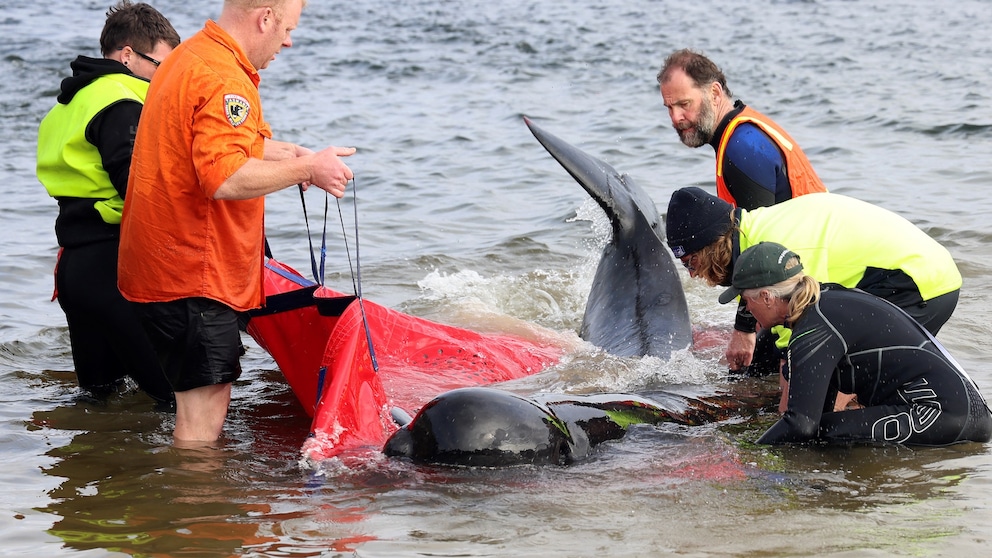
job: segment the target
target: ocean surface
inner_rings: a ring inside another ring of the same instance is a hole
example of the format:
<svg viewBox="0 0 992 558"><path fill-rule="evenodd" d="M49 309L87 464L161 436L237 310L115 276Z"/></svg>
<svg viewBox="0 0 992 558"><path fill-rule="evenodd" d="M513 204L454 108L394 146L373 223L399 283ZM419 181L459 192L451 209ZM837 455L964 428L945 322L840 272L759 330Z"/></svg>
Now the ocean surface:
<svg viewBox="0 0 992 558"><path fill-rule="evenodd" d="M610 230L601 211L529 134L522 116L632 176L664 211L673 189L691 184L713 189L713 150L679 144L654 78L666 54L681 47L699 48L723 67L734 95L777 120L797 139L830 189L880 205L906 216L951 251L965 279L960 305L938 337L991 397L990 340L992 336L992 183L992 6L985 0L850 0L673 2L641 0L550 2L446 0L309 1L290 47L261 75L265 112L278 138L318 148L334 144L359 148L348 161L357 179L341 206L352 252L357 229L364 296L389 307L462 327L492 330L538 327L575 342L593 272ZM752 443L775 416L749 416L702 426L639 427L574 466L492 470L419 467L371 453L358 461L307 466L298 459L310 422L273 362L250 338L223 441L206 450L181 449L171 445L172 415L156 413L143 395L130 392L101 406L78 399L64 315L51 299L57 207L34 177L36 132L76 54L96 55L108 0L50 3L0 1L0 135L3 139L0 265L0 556L362 556L980 556L992 545L992 445L971 444L939 449L760 447ZM684 276L692 320L712 341L668 360L614 358L585 345L554 368L503 387L520 393L653 392L668 389L738 389L755 393L774 388L762 380L731 381L721 358L733 311L716 302L718 292ZM267 230L275 256L303 271L310 270L307 230L298 193L289 189L267 198ZM152 1L186 38L218 15L222 2ZM327 285L347 291L353 286L336 206L330 206ZM323 224L323 195L315 189L305 195L316 244Z"/></svg>

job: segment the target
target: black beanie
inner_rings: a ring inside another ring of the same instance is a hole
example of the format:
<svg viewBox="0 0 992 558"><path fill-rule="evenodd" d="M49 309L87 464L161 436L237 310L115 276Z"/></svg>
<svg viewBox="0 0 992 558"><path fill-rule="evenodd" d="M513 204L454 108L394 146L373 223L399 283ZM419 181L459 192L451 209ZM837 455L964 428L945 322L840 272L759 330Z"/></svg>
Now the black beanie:
<svg viewBox="0 0 992 558"><path fill-rule="evenodd" d="M674 191L668 207L666 222L667 241L676 258L696 252L714 242L726 233L732 226L731 213L733 206L727 202L696 187L687 187Z"/></svg>

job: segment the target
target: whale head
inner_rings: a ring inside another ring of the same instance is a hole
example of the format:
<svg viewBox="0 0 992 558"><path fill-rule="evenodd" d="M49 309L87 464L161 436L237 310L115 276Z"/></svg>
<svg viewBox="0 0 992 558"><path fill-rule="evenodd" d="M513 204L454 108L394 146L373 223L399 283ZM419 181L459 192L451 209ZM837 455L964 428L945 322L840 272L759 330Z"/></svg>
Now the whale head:
<svg viewBox="0 0 992 558"><path fill-rule="evenodd" d="M408 458L415 462L451 465L492 467L512 465L546 464L563 465L570 463L575 449L575 442L566 423L558 418L547 406L502 390L480 387L471 387L449 391L428 402L408 424L404 425L388 439L383 450L387 456Z"/></svg>

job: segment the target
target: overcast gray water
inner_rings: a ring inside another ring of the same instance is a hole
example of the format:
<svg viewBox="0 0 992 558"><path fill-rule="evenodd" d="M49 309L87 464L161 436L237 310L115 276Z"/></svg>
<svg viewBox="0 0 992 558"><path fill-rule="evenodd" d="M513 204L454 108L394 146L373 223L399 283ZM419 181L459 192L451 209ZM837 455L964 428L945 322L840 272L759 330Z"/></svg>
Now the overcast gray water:
<svg viewBox="0 0 992 558"><path fill-rule="evenodd" d="M594 267L609 230L599 209L526 130L521 115L635 178L664 210L672 190L689 184L713 188L713 150L682 147L672 129L653 78L668 52L686 46L705 51L724 68L734 95L776 119L800 142L829 189L887 207L909 218L950 250L966 279L957 311L938 336L988 396L992 396L988 341L992 332L992 76L991 5L979 0L681 2L620 0L561 2L390 1L338 2L311 0L289 48L261 75L265 112L279 138L318 148L334 144L359 148L348 162L356 175L363 292L370 299L410 313L469 328L510 331L537 327L575 341ZM981 556L992 543L992 447L976 444L937 449L877 448L761 448L751 443L775 418L766 414L697 427L640 427L573 467L458 470L418 467L370 454L309 468L297 462L310 423L270 358L250 341L223 442L208 450L184 450L171 446L171 416L155 413L141 394L123 396L102 407L77 401L64 315L51 297L57 207L34 177L36 130L76 54L97 55L106 2L28 3L0 0L0 133L4 141L0 297L0 555L49 556L756 556ZM768 383L730 383L719 360L733 311L716 303L718 291L684 278L693 321L710 342L670 360L611 358L586 346L550 370L504 387L522 393L736 389L760 393ZM309 254L299 195L292 189L268 197L267 227L278 258L308 272ZM218 14L222 2L152 1L187 38ZM353 284L333 203L329 228L328 285L348 292ZM315 190L306 194L312 229L320 230L324 198ZM341 203L347 230L354 236L352 194Z"/></svg>

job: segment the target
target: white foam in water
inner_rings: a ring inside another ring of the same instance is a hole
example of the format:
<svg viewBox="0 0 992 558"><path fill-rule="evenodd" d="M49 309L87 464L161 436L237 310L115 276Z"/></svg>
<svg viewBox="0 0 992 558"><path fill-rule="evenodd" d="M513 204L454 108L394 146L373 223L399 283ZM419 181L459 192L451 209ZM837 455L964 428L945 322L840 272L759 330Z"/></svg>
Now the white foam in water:
<svg viewBox="0 0 992 558"><path fill-rule="evenodd" d="M654 77L667 53L685 46L706 52L722 67L735 97L777 121L799 143L830 190L886 207L913 221L950 250L964 277L961 302L938 337L989 397L992 391L987 338L992 334L992 188L992 111L988 0L891 1L754 2L746 15L726 1L685 3L673 10L659 2L369 1L308 3L289 47L262 74L260 91L275 138L314 148L354 145L359 151L346 162L358 177L341 204L351 239L356 192L364 292L370 301L469 329L492 332L544 329L576 344L557 366L499 387L523 394L617 392L640 394L727 385L726 366L720 365L736 304L718 305L718 290L680 271L698 346L667 359L614 357L577 338L584 305L610 226L602 211L530 134L520 114L634 179L663 211L674 188L696 184L713 192L714 160L711 148L686 149L672 129ZM4 386L4 478L0 483L0 537L5 555L141 554L447 556L845 555L987 555L992 514L976 513L992 500L989 444L947 448L754 448L755 429L719 426L638 428L571 468L455 471L415 466L371 451L326 461L316 469L295 465L308 422L259 347L243 358L224 443L213 460L171 446L171 418L132 413L141 396L122 396L127 412L78 403L64 314L50 299L57 246L53 224L59 209L35 178L37 130L76 54L99 57L99 32L111 1L7 4L0 22L0 137L4 137L4 300L0 302L0 378ZM309 275L309 252L299 193L292 189L267 196L265 225L276 256ZM185 40L218 15L221 2L155 1ZM332 204L327 270L331 285L350 292L349 266ZM315 243L319 243L323 193L313 188L305 194ZM775 33L748 32L755 17Z"/></svg>

